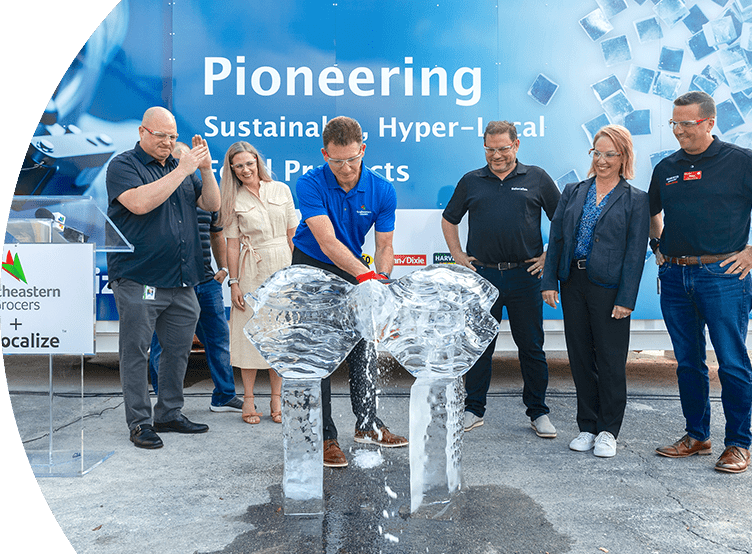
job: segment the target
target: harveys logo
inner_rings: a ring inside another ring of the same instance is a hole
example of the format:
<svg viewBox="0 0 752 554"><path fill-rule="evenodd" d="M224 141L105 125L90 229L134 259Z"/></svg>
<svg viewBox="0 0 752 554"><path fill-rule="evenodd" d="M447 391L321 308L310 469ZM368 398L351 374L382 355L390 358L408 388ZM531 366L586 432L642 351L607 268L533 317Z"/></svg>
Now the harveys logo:
<svg viewBox="0 0 752 554"><path fill-rule="evenodd" d="M451 264L456 263L450 253L433 253L433 264Z"/></svg>
<svg viewBox="0 0 752 554"><path fill-rule="evenodd" d="M394 256L394 266L423 266L427 265L426 255L409 255L399 254Z"/></svg>

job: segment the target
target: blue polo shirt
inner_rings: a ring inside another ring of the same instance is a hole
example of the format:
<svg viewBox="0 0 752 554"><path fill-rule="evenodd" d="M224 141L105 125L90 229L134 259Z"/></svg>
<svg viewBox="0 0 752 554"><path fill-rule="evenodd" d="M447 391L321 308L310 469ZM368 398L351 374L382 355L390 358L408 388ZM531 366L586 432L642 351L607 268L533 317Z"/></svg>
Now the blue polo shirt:
<svg viewBox="0 0 752 554"><path fill-rule="evenodd" d="M328 216L334 228L336 238L346 245L353 255L360 258L366 235L373 226L377 232L392 232L395 226L396 194L394 186L388 181L363 165L360 178L356 186L347 193L340 187L327 163L309 171L298 179L296 186L296 192L301 213L301 220L293 239L295 247L315 259L328 264L335 265L322 251L306 222L308 218L321 215Z"/></svg>
<svg viewBox="0 0 752 554"><path fill-rule="evenodd" d="M202 182L196 174L187 177L165 202L146 214L138 215L129 211L117 199L123 192L158 180L177 168L179 162L170 155L163 166L143 150L137 142L134 149L124 152L113 159L108 166L106 178L108 197L108 216L134 247L133 253L107 253L107 260L109 279L126 278L145 285L166 288L197 285L204 280L204 264L199 236L196 203L202 192Z"/></svg>
<svg viewBox="0 0 752 554"><path fill-rule="evenodd" d="M651 217L664 211L664 227L661 239L660 251L665 255L672 257L727 253L742 250L747 244L750 228L750 215L752 211L752 151L720 140L714 136L714 141L702 154L690 155L681 149L659 162L654 169L649 189L650 209Z"/></svg>

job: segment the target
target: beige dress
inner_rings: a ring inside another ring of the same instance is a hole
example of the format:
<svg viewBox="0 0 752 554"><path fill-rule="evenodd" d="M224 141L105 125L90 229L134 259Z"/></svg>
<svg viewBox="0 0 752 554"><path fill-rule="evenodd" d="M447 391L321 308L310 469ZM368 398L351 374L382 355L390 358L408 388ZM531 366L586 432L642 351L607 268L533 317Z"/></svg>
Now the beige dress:
<svg viewBox="0 0 752 554"><path fill-rule="evenodd" d="M225 238L239 238L241 247L239 265L239 285L243 295L255 291L272 273L291 264L291 252L287 237L287 230L297 226L298 219L290 189L285 183L273 181L260 183L260 200L242 185L238 192L235 205L235 216L230 224L224 228ZM251 316L250 310L242 311L232 307L230 316L231 352L231 364L236 367L251 369L258 369L270 367L243 333L243 328Z"/></svg>

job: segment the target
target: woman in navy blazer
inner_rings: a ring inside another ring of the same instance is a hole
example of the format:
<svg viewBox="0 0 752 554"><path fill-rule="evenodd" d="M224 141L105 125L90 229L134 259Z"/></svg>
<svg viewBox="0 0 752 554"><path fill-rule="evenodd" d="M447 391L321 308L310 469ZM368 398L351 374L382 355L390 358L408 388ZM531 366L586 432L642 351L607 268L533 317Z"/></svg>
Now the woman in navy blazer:
<svg viewBox="0 0 752 554"><path fill-rule="evenodd" d="M625 372L630 332L630 315L635 305L644 264L649 230L648 194L628 184L626 180L634 177L634 159L631 136L627 129L618 125L607 125L597 132L590 152L593 157L587 180L566 186L552 221L542 283L543 301L555 308L559 301L557 280L561 282L561 300L567 349L578 400L577 421L581 433L569 443L572 450L587 451L592 448L597 457L613 457L616 452L616 441L623 419L627 397Z"/></svg>

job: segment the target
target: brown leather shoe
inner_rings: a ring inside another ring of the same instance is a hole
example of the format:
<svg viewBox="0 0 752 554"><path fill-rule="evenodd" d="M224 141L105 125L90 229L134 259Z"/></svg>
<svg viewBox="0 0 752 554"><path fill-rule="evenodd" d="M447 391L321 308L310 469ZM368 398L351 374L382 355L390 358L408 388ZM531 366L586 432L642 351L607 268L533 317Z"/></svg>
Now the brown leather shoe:
<svg viewBox="0 0 752 554"><path fill-rule="evenodd" d="M394 447L402 447L408 445L408 440L404 437L393 434L384 426L377 431L371 430L367 431L363 430L356 430L354 438L355 442L367 444L377 444L381 446L389 448Z"/></svg>
<svg viewBox="0 0 752 554"><path fill-rule="evenodd" d="M339 446L337 440L333 439L324 439L323 458L323 466L328 467L339 468L348 466L348 461Z"/></svg>
<svg viewBox="0 0 752 554"><path fill-rule="evenodd" d="M749 450L735 446L730 446L725 449L723 453L719 458L714 468L719 471L733 473L740 473L747 470L750 460L750 454Z"/></svg>
<svg viewBox="0 0 752 554"><path fill-rule="evenodd" d="M674 444L657 448L656 452L660 455L672 458L681 458L691 456L695 454L702 455L711 455L711 440L701 441L695 440L687 434Z"/></svg>

